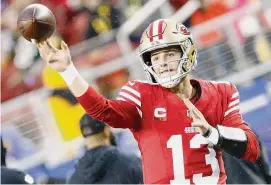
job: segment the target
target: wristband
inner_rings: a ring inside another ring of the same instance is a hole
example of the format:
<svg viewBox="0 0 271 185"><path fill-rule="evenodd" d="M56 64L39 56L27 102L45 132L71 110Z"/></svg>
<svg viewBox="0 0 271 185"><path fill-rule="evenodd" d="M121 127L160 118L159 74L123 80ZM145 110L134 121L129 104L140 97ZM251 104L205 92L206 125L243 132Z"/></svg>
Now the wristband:
<svg viewBox="0 0 271 185"><path fill-rule="evenodd" d="M74 65L73 64L72 62L65 71L61 72L60 73L60 74L68 86L70 86L72 84L78 73L78 72Z"/></svg>

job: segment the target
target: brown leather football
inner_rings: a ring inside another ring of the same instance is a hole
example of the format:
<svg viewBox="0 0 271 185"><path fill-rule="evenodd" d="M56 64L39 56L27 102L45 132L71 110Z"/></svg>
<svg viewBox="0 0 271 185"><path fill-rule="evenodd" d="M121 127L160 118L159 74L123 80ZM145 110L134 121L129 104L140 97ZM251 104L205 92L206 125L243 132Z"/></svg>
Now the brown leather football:
<svg viewBox="0 0 271 185"><path fill-rule="evenodd" d="M49 38L53 33L55 29L56 25L56 21L54 16L52 12L45 6L41 4L31 4L21 11L18 17L17 23L17 27L23 37L29 41L35 42L35 43L43 41Z"/></svg>

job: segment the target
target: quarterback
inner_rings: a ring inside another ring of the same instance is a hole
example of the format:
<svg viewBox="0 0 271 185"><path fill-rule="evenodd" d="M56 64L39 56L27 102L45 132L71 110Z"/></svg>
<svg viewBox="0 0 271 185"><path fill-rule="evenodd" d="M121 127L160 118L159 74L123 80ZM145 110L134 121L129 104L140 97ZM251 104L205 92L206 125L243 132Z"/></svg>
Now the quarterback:
<svg viewBox="0 0 271 185"><path fill-rule="evenodd" d="M54 48L49 41L37 44L41 55L47 62L47 64L60 73L72 92L90 116L117 128L129 128L137 141L142 156L144 183L149 184L226 184L226 175L221 154L221 149L238 158L249 161L256 161L259 156L259 146L257 138L242 118L240 111L239 93L234 85L228 82L219 82L190 79L189 74L197 66L197 51L192 37L188 29L180 23L167 19L160 19L151 23L142 35L139 48L141 62L148 77L149 81L145 82L134 80L130 81L122 87L116 100L110 100L97 93L81 76L73 65L68 47L62 40L61 49Z"/></svg>

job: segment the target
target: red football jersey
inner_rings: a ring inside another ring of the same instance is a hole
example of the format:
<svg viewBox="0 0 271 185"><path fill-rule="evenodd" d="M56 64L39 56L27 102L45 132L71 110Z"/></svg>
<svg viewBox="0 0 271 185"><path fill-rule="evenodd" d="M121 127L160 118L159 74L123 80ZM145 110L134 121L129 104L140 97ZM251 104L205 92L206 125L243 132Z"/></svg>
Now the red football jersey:
<svg viewBox="0 0 271 185"><path fill-rule="evenodd" d="M191 125L192 121L189 110L180 98L169 90L158 85L137 81L129 81L121 90L116 100L108 100L94 91L90 87L85 94L78 99L89 115L106 123L113 127L124 128L129 128L138 142L142 157L144 180L145 184L226 184L226 176L221 154L220 150L214 147L200 134ZM245 131L248 138L248 145L246 153L242 157L243 159L252 160L256 159L259 152L259 148L256 136L242 120L239 109L239 95L235 87L228 82L211 82L199 80L191 80L191 84L199 84L201 93L198 101L194 104L202 113L209 124L215 127L219 124L225 126L242 128Z"/></svg>

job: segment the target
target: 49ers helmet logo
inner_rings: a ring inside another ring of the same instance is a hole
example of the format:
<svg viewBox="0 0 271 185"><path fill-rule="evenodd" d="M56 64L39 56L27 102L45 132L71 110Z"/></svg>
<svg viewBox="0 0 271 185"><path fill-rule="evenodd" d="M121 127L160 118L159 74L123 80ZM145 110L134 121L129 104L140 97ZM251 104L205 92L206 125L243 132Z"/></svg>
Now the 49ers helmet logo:
<svg viewBox="0 0 271 185"><path fill-rule="evenodd" d="M176 23L176 29L177 31L173 33L180 33L184 35L190 35L190 33L188 29L182 24L178 23L177 25Z"/></svg>

